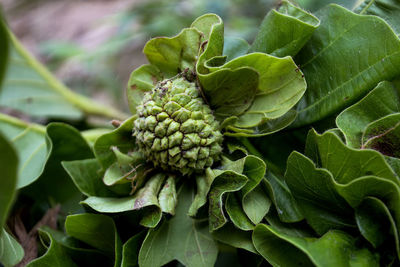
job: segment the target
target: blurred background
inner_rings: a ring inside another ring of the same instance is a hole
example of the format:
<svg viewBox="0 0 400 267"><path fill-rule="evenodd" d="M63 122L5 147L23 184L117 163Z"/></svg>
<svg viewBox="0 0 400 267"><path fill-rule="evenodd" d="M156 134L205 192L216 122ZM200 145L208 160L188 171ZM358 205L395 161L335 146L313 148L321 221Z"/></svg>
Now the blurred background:
<svg viewBox="0 0 400 267"><path fill-rule="evenodd" d="M133 69L147 62L141 51L146 41L155 36L174 36L183 28L189 26L195 18L205 13L216 13L224 19L226 36L232 36L244 38L251 43L263 18L270 9L279 5L280 0L125 0L0 0L1 5L9 26L25 47L50 69L53 73L73 90L101 101L126 110L127 106L124 95L125 86ZM338 3L348 8L352 8L357 0L295 0L294 2L313 13L325 5L333 2Z"/></svg>

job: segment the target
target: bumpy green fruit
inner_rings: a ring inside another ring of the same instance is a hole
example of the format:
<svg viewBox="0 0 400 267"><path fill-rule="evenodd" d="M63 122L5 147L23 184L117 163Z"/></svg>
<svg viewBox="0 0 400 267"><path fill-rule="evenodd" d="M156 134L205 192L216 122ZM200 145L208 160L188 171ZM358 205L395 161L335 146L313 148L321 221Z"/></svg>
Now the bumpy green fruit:
<svg viewBox="0 0 400 267"><path fill-rule="evenodd" d="M135 121L133 131L137 143L140 151L145 155L147 159L165 170L178 171L185 175L194 172L199 172L210 166L215 162L219 160L222 149L222 135L219 129L219 123L215 119L210 109L201 97L199 90L194 82L190 82L183 77L179 77L169 80L165 80L159 84L144 96L142 103L137 108L137 113L138 117Z"/></svg>

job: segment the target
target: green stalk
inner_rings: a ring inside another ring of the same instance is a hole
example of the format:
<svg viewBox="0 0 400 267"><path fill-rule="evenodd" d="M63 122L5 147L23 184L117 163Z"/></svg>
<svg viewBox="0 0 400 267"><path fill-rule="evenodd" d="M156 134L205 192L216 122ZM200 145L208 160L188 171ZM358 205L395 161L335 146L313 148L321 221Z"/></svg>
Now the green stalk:
<svg viewBox="0 0 400 267"><path fill-rule="evenodd" d="M24 57L29 65L36 70L39 74L46 82L50 84L53 89L61 95L68 101L85 113L89 115L95 115L113 119L124 120L130 116L112 107L103 105L92 100L91 99L76 93L72 91L51 74L46 68L46 67L36 60L34 58L20 43L14 35L9 31L10 40L14 47L17 52Z"/></svg>
<svg viewBox="0 0 400 267"><path fill-rule="evenodd" d="M24 128L30 128L30 129L42 134L45 134L46 132L46 127L42 125L33 123L29 123L14 117L1 113L0 114L0 122L6 122L11 125Z"/></svg>

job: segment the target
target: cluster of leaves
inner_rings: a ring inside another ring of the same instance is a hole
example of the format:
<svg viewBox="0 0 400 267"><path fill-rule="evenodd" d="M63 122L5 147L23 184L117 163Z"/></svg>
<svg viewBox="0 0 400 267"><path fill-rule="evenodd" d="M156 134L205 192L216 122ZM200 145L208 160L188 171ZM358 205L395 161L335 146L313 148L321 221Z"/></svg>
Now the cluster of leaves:
<svg viewBox="0 0 400 267"><path fill-rule="evenodd" d="M0 96L0 104L34 117L70 120L94 115L103 117L126 119L113 130L96 128L81 132L67 124L56 122L44 126L25 122L7 115L0 115L0 167L2 171L0 183L0 263L10 267L21 261L29 266L161 266L175 260L187 266L209 266L227 263L223 256L227 255L246 265L267 262L274 266L391 266L399 264L400 196L400 59L400 2L392 0L363 1L353 12L337 5L328 5L314 16L286 1L277 9L267 14L253 43L237 38L224 40L223 23L218 16L211 14L201 16L174 38L154 38L145 45L144 52L149 62L132 73L127 90L129 105L133 114L144 93L154 87L157 82L188 70L195 73L205 99L222 125L225 150L220 163L192 177L180 177L176 174L158 170L136 153L136 145L131 131L136 116L129 117L71 92L29 55L5 27L1 27L2 58L10 60L2 60L0 69L6 69ZM57 204L61 204L56 226L45 219L57 209ZM36 234L40 237L41 247L35 241ZM32 256L32 247L40 251Z"/></svg>

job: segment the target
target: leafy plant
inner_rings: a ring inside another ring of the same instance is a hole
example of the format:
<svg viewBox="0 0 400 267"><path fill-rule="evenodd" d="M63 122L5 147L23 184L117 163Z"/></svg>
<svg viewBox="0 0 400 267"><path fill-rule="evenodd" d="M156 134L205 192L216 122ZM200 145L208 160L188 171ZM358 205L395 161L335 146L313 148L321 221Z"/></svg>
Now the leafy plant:
<svg viewBox="0 0 400 267"><path fill-rule="evenodd" d="M3 265L52 266L161 266L166 264L192 266L232 265L233 258L236 265L311 266L394 266L399 264L400 196L400 83L400 41L396 33L396 8L391 12L381 9L380 1L360 3L353 12L337 5L328 5L315 16L284 0L280 6L267 14L253 43L240 39L224 38L223 20L215 14L204 14L174 37L158 37L148 41L143 50L149 62L133 71L126 89L131 116L95 103L70 91L33 59L3 25L1 44L10 48L11 54L0 94L0 102L34 118L74 120L78 117L87 121L92 115L117 119L112 121L113 129L95 128L82 130L60 122L52 122L45 126L27 122L4 114L0 116L1 178L0 219L0 260ZM47 103L46 95L64 104L44 107L41 103ZM394 8L400 5L390 0Z"/></svg>

